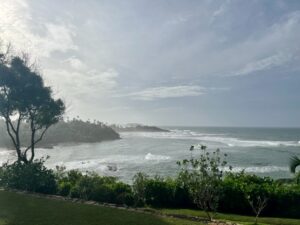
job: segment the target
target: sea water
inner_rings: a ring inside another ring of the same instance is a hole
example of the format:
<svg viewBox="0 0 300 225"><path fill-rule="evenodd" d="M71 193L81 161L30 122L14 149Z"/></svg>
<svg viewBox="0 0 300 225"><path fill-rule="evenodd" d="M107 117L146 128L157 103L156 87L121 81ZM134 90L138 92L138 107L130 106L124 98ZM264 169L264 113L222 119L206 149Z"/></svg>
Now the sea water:
<svg viewBox="0 0 300 225"><path fill-rule="evenodd" d="M233 171L237 172L244 170L248 173L252 173L262 176L270 176L274 178L287 178L292 176L288 168L289 160L291 156L296 155L300 156L300 128L239 128L205 127L163 127L170 130L170 132L122 132L120 140L89 144L63 145L56 146L52 149L37 149L37 157L50 156L46 163L48 167L53 168L57 165L64 166L68 169L78 169L82 171L93 171L102 175L115 176L129 183L136 172L144 172L150 175L171 176L175 176L178 171L177 161L190 157L191 153L189 150L191 145L206 145L209 151L213 151L219 149L228 155L226 161L233 167ZM3 149L0 152L1 162L14 159L14 152ZM223 169L228 170L228 166Z"/></svg>

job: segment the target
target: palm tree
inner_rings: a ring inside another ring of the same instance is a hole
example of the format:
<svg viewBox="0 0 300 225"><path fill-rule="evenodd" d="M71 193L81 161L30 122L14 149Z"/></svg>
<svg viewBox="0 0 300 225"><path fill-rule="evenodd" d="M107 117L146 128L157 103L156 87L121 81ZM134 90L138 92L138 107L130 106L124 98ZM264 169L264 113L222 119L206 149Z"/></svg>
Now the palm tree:
<svg viewBox="0 0 300 225"><path fill-rule="evenodd" d="M300 158L296 156L294 156L290 158L290 166L289 164L290 168L290 171L293 173L297 172L296 171L296 169L299 165L300 167Z"/></svg>

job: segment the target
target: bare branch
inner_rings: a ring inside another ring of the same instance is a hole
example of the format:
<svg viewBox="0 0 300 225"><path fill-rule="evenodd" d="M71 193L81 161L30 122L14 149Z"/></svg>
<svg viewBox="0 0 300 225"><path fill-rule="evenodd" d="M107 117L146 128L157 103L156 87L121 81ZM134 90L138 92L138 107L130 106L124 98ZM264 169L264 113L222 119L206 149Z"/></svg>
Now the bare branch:
<svg viewBox="0 0 300 225"><path fill-rule="evenodd" d="M32 145L28 146L25 150L25 153L24 154L26 155L29 149L30 150L32 147L34 145L41 141L43 138L45 134L49 127L48 125L43 131L38 139L34 141L33 145L31 144Z"/></svg>

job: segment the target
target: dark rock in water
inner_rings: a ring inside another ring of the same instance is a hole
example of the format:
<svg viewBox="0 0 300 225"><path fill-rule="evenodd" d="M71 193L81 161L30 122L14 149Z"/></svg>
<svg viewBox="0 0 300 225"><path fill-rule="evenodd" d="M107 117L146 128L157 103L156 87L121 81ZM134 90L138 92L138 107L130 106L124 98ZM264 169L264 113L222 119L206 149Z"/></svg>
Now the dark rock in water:
<svg viewBox="0 0 300 225"><path fill-rule="evenodd" d="M107 167L109 171L113 171L113 172L117 171L117 165L111 164L112 165L107 165Z"/></svg>

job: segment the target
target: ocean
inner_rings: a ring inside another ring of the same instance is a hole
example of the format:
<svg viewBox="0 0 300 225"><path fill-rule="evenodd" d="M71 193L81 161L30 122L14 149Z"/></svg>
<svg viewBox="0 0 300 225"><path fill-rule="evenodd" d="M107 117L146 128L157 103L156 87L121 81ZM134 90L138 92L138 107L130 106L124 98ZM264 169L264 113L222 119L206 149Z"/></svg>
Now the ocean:
<svg viewBox="0 0 300 225"><path fill-rule="evenodd" d="M178 171L178 167L176 161L191 157L189 149L191 145L206 145L209 151L220 149L222 153L227 153L228 166L231 165L236 172L243 170L248 173L252 173L262 176L270 176L274 178L288 178L292 176L288 168L289 160L291 156L296 155L300 156L300 128L234 128L212 127L162 127L170 130L171 132L123 132L120 140L88 144L64 145L55 146L53 149L37 149L37 157L50 156L46 163L48 167L53 168L57 165L64 165L68 169L78 169L82 171L93 171L102 175L116 176L121 180L130 183L134 175L138 172L144 172L150 175L171 176L175 176ZM14 153L1 148L0 153L1 162L14 159ZM228 170L227 166L223 169Z"/></svg>

